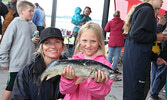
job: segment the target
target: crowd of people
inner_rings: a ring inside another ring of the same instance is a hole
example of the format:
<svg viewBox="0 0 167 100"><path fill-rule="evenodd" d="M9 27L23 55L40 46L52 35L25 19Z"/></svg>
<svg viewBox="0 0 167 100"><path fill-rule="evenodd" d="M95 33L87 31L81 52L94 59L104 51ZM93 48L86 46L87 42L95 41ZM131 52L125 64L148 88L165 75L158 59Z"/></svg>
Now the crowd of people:
<svg viewBox="0 0 167 100"><path fill-rule="evenodd" d="M105 75L103 71L99 70L96 71L94 78L85 78L84 81L79 84L75 84L78 79L81 79L81 77L76 76L72 65L68 65L63 71L62 74L48 80L44 80L41 84L37 84L41 75L49 65L52 62L59 59L69 59L64 53L64 51L68 51L64 42L64 38L59 28L51 27L46 27L45 22L45 13L38 3L34 4L25 0L12 0L6 7L1 1L1 4L5 7L1 7L1 15L4 18L0 48L0 66L5 70L9 70L9 76L7 85L2 95L1 100L21 100L25 99L38 100L104 100L111 90L111 86L114 81L118 81L122 80L117 77L113 80L109 80L109 76ZM120 18L121 12L116 10L111 20L107 22L104 31L109 32L108 53L106 58L106 53L102 28L98 23L91 21L90 13L92 12L90 7L86 6L81 14L82 9L80 7L76 7L74 15L72 16L71 23L75 25L72 34L75 38L72 59L88 59L100 62L106 65L114 70L115 74L119 74L118 63L122 48L124 48L123 63L123 100L145 100L150 89L149 100L157 100L159 92L164 86L166 82L167 67L167 34L163 33L167 25L165 16L158 14L163 2L162 0L143 0L143 3L133 6L127 15L125 21ZM34 39L34 33L39 33ZM151 78L151 89L150 86L150 76Z"/></svg>

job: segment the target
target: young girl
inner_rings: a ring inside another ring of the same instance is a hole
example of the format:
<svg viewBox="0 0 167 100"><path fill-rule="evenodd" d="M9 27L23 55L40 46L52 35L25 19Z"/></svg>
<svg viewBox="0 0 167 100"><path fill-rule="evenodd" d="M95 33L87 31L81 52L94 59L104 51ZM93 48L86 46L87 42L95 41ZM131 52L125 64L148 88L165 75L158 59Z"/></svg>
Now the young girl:
<svg viewBox="0 0 167 100"><path fill-rule="evenodd" d="M60 87L60 91L62 94L66 94L64 100L104 100L106 95L110 92L111 86L111 85L113 82L113 80L109 80L109 77L105 75L104 74L102 71L98 70L95 74L95 78L89 78L77 85L75 85L76 80L80 78L78 77L76 77L75 74L74 69L73 71L72 66L67 66L64 70L62 76L61 75ZM98 61L107 65L111 67L112 69L112 66L107 60L105 57L105 53L103 37L102 30L100 26L96 23L92 22L88 22L84 25L83 25L79 31L79 34L78 34L76 47L74 53L73 59L89 59L93 60Z"/></svg>

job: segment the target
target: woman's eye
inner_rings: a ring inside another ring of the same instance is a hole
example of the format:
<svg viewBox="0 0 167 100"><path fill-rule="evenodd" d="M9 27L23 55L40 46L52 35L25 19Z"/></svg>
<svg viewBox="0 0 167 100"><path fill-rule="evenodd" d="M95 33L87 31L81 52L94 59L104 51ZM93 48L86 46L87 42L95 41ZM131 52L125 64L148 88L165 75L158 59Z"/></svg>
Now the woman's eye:
<svg viewBox="0 0 167 100"><path fill-rule="evenodd" d="M60 44L61 42L60 41L56 41L55 44Z"/></svg>
<svg viewBox="0 0 167 100"><path fill-rule="evenodd" d="M47 41L43 44L47 45L51 43L50 42Z"/></svg>

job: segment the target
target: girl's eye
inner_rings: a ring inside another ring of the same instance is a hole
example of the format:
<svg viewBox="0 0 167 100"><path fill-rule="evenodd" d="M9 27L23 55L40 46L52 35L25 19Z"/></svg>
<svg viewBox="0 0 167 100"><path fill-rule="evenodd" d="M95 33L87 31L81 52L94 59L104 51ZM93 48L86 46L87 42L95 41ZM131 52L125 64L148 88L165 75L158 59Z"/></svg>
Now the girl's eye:
<svg viewBox="0 0 167 100"><path fill-rule="evenodd" d="M93 40L90 42L94 43L97 41Z"/></svg>
<svg viewBox="0 0 167 100"><path fill-rule="evenodd" d="M85 40L81 40L84 42L88 41L84 39Z"/></svg>

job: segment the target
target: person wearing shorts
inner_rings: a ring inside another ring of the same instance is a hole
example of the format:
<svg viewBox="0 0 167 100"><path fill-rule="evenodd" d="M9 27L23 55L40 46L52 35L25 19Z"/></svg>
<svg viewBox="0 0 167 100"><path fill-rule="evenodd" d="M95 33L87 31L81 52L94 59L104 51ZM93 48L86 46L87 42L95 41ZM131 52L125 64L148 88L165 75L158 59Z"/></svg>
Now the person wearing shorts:
<svg viewBox="0 0 167 100"><path fill-rule="evenodd" d="M12 91L14 83L16 77L18 72L9 72L9 74L7 84L6 90L11 91Z"/></svg>
<svg viewBox="0 0 167 100"><path fill-rule="evenodd" d="M9 71L10 72L9 75L10 78L8 82L7 86L2 95L1 100L10 100L15 78L20 69L24 67L28 64L31 63L31 60L36 49L36 46L39 41L39 38L37 38L33 41L32 39L34 30L35 31L37 31L37 29L35 25L31 20L33 16L33 11L35 7L31 2L22 0L18 0L20 1L17 1L17 12L18 10L19 17L14 18L7 28L1 42L0 49L0 66L4 69ZM20 28L21 27L23 28Z"/></svg>

